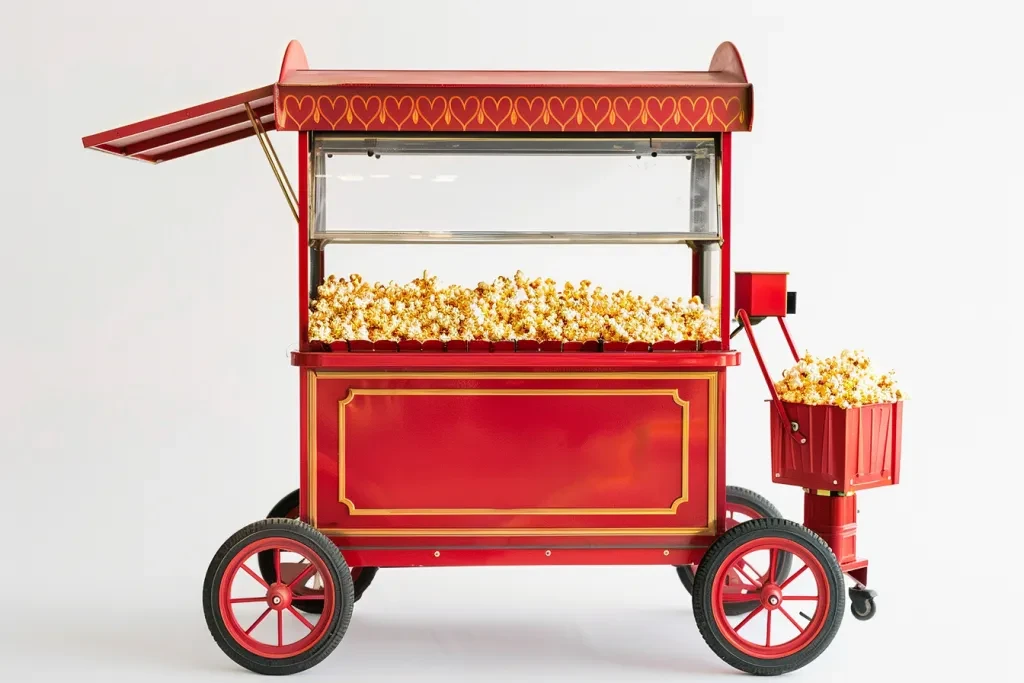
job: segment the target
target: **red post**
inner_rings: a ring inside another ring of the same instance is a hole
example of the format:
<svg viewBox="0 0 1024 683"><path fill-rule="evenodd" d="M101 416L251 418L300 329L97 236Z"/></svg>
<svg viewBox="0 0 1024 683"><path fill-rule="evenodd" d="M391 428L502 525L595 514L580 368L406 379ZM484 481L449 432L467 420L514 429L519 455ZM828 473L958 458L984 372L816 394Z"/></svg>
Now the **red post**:
<svg viewBox="0 0 1024 683"><path fill-rule="evenodd" d="M309 219L308 212L309 180L308 165L309 133L298 132L298 209L299 213L298 232L299 349L304 352L309 350L308 330L309 312L309 264L308 231ZM313 407L309 403L310 378L305 370L300 370L299 397L300 412L299 429L300 444L299 448L300 460L299 466L300 480L300 519L308 521L310 517L308 506L308 488L306 484L310 475L308 465L308 433L309 425L308 416Z"/></svg>
<svg viewBox="0 0 1024 683"><path fill-rule="evenodd" d="M857 506L855 494L839 495L820 495L815 491L805 492L804 513L804 525L823 538L833 551L841 566L856 561Z"/></svg>
<svg viewBox="0 0 1024 683"><path fill-rule="evenodd" d="M869 560L857 558L856 550L857 518L857 505L856 494L852 493L838 495L834 492L805 491L804 516L804 525L823 539L833 551L840 565L841 570L861 586L867 586Z"/></svg>
<svg viewBox="0 0 1024 683"><path fill-rule="evenodd" d="M722 241L720 261L721 278L720 299L720 337L722 341L722 349L726 351L730 349L730 318L729 313L731 305L731 260L730 256L731 248L731 133L723 133L721 137L721 237Z"/></svg>
<svg viewBox="0 0 1024 683"><path fill-rule="evenodd" d="M308 332L309 310L309 250L308 229L310 216L308 215L309 177L308 152L309 148L309 133L302 132L298 134L298 206L299 215L298 228L299 331L299 349L304 352L309 350Z"/></svg>

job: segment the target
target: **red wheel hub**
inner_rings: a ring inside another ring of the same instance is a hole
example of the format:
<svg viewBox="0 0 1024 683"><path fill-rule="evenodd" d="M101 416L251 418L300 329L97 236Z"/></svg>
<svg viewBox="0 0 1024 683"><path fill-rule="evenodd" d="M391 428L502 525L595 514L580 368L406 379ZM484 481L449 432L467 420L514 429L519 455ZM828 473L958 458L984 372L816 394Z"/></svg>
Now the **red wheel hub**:
<svg viewBox="0 0 1024 683"><path fill-rule="evenodd" d="M760 590L760 600L764 609L773 610L777 609L781 606L783 598L783 594L779 586L775 584L766 584Z"/></svg>
<svg viewBox="0 0 1024 683"><path fill-rule="evenodd" d="M268 606L279 611L284 610L291 606L293 599L293 592L286 584L276 583L270 586L266 597Z"/></svg>

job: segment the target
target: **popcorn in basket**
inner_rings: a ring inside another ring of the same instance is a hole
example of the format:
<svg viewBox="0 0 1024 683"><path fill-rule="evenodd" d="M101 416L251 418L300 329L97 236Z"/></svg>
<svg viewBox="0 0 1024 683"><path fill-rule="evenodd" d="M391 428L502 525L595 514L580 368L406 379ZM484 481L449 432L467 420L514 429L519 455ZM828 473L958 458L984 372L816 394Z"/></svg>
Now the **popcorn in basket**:
<svg viewBox="0 0 1024 683"><path fill-rule="evenodd" d="M843 350L840 355L826 358L817 358L808 353L794 366L785 372L782 379L774 384L782 402L812 405L833 405L845 409L883 403L893 403L904 399L903 391L896 387L895 371L880 374L872 369L870 359L861 351Z"/></svg>

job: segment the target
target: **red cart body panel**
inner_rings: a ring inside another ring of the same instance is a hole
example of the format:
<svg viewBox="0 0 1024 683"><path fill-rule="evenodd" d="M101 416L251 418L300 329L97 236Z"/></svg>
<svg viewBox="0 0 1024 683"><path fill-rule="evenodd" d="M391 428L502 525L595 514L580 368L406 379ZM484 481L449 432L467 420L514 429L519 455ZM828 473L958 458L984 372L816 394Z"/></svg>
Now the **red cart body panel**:
<svg viewBox="0 0 1024 683"><path fill-rule="evenodd" d="M301 367L304 389L301 517L331 536L353 565L398 566L433 564L639 563L684 564L695 561L721 532L724 515L724 369L739 362L736 352L604 353L452 353L424 352L295 353L292 362Z"/></svg>
<svg viewBox="0 0 1024 683"><path fill-rule="evenodd" d="M722 430L724 367L668 367L667 360L706 354L539 354L422 354L297 354L297 359L331 361L330 369L305 367L303 518L334 538L352 563L373 565L535 563L538 550L559 550L550 562L584 563L585 550L605 549L625 552L617 558L599 552L601 562L645 563L690 562L719 534L724 502ZM629 368L644 358L664 357L662 371ZM561 368L536 368L533 358L561 357Z"/></svg>

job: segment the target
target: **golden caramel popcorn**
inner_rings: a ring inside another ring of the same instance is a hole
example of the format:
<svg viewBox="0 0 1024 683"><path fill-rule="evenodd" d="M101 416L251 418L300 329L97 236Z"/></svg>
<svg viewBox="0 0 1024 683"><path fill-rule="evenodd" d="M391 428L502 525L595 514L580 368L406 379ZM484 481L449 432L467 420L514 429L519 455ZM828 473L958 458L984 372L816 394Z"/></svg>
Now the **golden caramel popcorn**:
<svg viewBox="0 0 1024 683"><path fill-rule="evenodd" d="M566 282L561 287L552 279L529 279L520 270L511 277L500 276L490 283L480 282L473 288L452 285L442 286L436 277L426 273L406 284L366 282L358 273L342 279L331 274L318 289L318 297L310 304L309 339L324 342L360 340L487 340L586 341L590 340L654 342L692 340L705 341L719 338L719 305L706 308L699 297L670 299L656 296L648 299L627 291L606 292L586 279L577 284Z"/></svg>
<svg viewBox="0 0 1024 683"><path fill-rule="evenodd" d="M811 405L834 405L844 409L883 403L892 403L906 399L905 395L896 385L894 370L880 375L873 369L869 360L862 351L843 350L840 355L826 358L817 358L808 353L794 366L785 372L782 379L774 384L781 401Z"/></svg>

